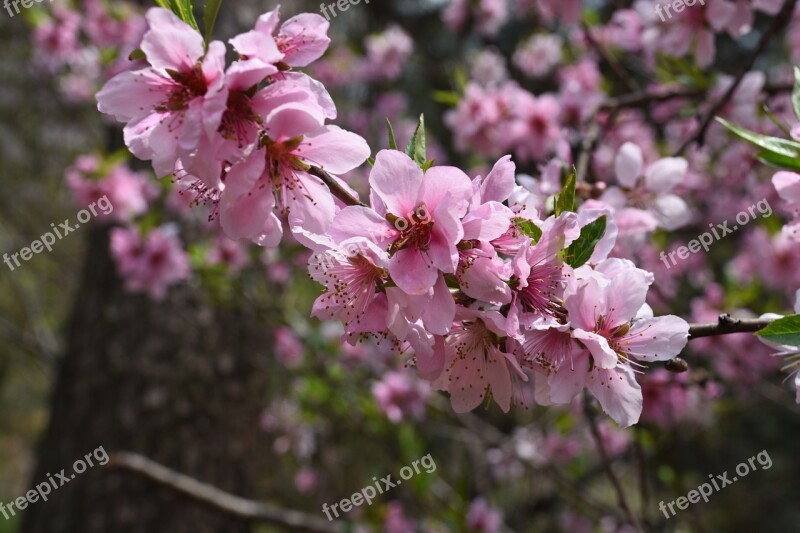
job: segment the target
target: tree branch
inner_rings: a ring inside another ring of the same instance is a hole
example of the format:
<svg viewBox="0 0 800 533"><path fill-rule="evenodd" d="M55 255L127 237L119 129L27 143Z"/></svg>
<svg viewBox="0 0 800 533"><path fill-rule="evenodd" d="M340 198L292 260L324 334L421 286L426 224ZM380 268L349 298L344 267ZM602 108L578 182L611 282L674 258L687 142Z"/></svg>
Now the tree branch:
<svg viewBox="0 0 800 533"><path fill-rule="evenodd" d="M319 178L329 189L333 195L344 203L349 206L357 206L368 207L352 195L337 182L328 172L317 166L310 166L307 172L312 175Z"/></svg>
<svg viewBox="0 0 800 533"><path fill-rule="evenodd" d="M584 411L589 424L592 436L598 450L601 459L602 465L617 495L618 503L632 527L639 531L643 531L639 521L628 502L623 488L621 482L614 472L612 467L610 458L606 450L600 434L596 419L596 414L592 405L590 396L584 390Z"/></svg>
<svg viewBox="0 0 800 533"><path fill-rule="evenodd" d="M745 76L752 68L756 60L764 50L771 39L790 22L797 0L786 0L780 12L773 18L772 22L762 35L756 47L744 60L733 82L725 93L711 108L703 120L696 134L689 138L676 152L675 156L681 156L692 143L697 142L702 145L707 131L712 121L717 114L733 96Z"/></svg>
<svg viewBox="0 0 800 533"><path fill-rule="evenodd" d="M133 472L195 500L235 516L256 521L271 523L303 531L323 533L337 533L344 532L346 528L342 522L330 522L303 512L283 509L276 506L239 497L170 469L143 456L129 452L118 452L111 455L108 467Z"/></svg>
<svg viewBox="0 0 800 533"><path fill-rule="evenodd" d="M728 313L720 314L717 323L710 323L690 324L689 333L689 341L696 338L728 334L752 332L759 331L776 319L739 319L731 317Z"/></svg>

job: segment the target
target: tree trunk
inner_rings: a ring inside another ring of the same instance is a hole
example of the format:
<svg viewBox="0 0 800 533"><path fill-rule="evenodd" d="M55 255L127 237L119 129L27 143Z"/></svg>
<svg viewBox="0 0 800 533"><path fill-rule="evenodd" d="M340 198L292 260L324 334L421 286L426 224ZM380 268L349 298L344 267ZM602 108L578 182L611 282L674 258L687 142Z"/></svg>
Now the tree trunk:
<svg viewBox="0 0 800 533"><path fill-rule="evenodd" d="M85 264L68 333L66 353L61 362L53 394L50 424L41 440L32 488L64 469L68 478L75 462L102 446L105 451L126 450L140 453L164 465L238 495L249 496L258 448L258 422L268 378L266 349L272 341L265 319L242 297L230 305L211 304L203 288L185 284L171 290L164 302L153 302L146 297L125 293L108 253L108 228L94 227L91 232ZM28 506L23 519L22 533L189 533L248 532L249 524L195 503L137 476L96 465L51 493L47 502L40 501Z"/></svg>

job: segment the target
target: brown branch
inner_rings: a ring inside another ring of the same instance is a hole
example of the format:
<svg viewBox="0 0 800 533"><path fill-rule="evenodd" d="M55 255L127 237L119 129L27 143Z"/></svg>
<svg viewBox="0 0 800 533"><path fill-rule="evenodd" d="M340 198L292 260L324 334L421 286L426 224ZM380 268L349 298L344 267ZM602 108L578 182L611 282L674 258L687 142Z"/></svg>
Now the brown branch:
<svg viewBox="0 0 800 533"><path fill-rule="evenodd" d="M773 319L739 319L731 317L728 313L719 315L717 323L710 323L690 324L689 331L689 341L696 338L738 333L751 333L759 331L775 320Z"/></svg>
<svg viewBox="0 0 800 533"><path fill-rule="evenodd" d="M712 121L717 114L733 96L745 76L752 68L755 62L764 50L771 39L785 27L791 21L793 12L798 0L786 0L780 12L773 18L772 22L762 35L756 47L744 60L733 82L725 93L711 108L703 120L696 134L689 138L676 152L675 156L681 156L689 146L695 142L702 146L707 131Z"/></svg>
<svg viewBox="0 0 800 533"><path fill-rule="evenodd" d="M591 46L603 60L604 62L608 64L619 80L623 82L630 91L635 92L639 90L639 86L636 82L618 61L604 49L602 45L596 41L588 25L584 22L582 25L582 29L587 40Z"/></svg>
<svg viewBox="0 0 800 533"><path fill-rule="evenodd" d="M319 178L329 189L333 195L344 203L349 206L357 206L368 207L352 195L337 182L328 172L321 168L316 166L310 166L307 172L312 175Z"/></svg>
<svg viewBox="0 0 800 533"><path fill-rule="evenodd" d="M588 420L592 436L598 450L603 468L613 487L616 493L619 506L622 510L630 524L633 527L638 531L643 531L639 521L629 504L620 480L615 474L611 465L611 461L600 434L596 419L596 414L589 395L584 390L584 412Z"/></svg>
<svg viewBox="0 0 800 533"><path fill-rule="evenodd" d="M342 522L325 520L302 512L288 510L272 505L242 498L168 468L141 455L128 452L118 452L111 455L108 467L131 471L161 485L169 488L188 497L229 514L246 519L275 524L302 531L325 533L338 533L347 530Z"/></svg>

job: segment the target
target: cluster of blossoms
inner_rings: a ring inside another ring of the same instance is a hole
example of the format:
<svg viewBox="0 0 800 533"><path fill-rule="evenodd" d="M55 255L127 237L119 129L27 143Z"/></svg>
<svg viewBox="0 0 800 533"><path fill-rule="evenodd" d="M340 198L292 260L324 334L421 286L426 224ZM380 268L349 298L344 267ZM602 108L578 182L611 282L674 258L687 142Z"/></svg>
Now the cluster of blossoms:
<svg viewBox="0 0 800 533"><path fill-rule="evenodd" d="M319 15L301 14L279 26L278 10L262 15L253 30L229 40L240 58L226 68L222 41L205 42L199 33L168 10L155 8L147 12L149 28L140 45L149 66L117 75L98 94L99 109L125 123L125 143L138 158L151 161L158 176L172 175L200 203L209 204L211 215L228 237L271 247L280 244L285 221L295 238L314 252L309 262L310 276L326 288L313 307L313 316L342 321L347 338L387 337L400 350L412 350L419 375L450 395L455 411L468 411L490 397L508 411L516 388L523 397L521 381L534 385L539 403L567 403L586 386L622 426L637 422L642 408L642 392L634 377L634 366L676 357L688 339L688 323L674 316L654 318L644 299L654 276L626 260L608 258L618 234L607 203L587 201L574 213L571 205L548 217L540 198L517 184L511 156L502 157L485 177L470 178L458 168L432 165L416 145L408 154L394 149L378 152L369 176L369 206L360 202L356 194L339 176L363 164L371 152L364 139L325 122L336 117L336 107L322 84L292 68L307 66L326 51L328 23ZM142 241L138 234L115 234L113 248L120 250L156 250L149 259L168 262L177 277L184 272L183 263L167 253L169 238ZM641 165L633 153L623 168L622 184L634 190ZM540 128L549 105L535 100L527 102L528 123ZM659 177L670 172L647 170L645 182L659 192L669 189ZM542 143L529 141L525 148L532 151ZM125 270L136 270L138 263L132 260Z"/></svg>
<svg viewBox="0 0 800 533"><path fill-rule="evenodd" d="M73 8L60 3L54 4L51 13L36 25L34 32L35 65L43 69L50 75L57 75L61 93L68 99L74 101L87 101L91 99L101 84L113 75L136 66L138 62L131 62L126 59L137 47L147 26L141 15L136 13L132 5L124 2L109 3L102 0L78 0ZM110 62L106 59L110 56L116 58Z"/></svg>

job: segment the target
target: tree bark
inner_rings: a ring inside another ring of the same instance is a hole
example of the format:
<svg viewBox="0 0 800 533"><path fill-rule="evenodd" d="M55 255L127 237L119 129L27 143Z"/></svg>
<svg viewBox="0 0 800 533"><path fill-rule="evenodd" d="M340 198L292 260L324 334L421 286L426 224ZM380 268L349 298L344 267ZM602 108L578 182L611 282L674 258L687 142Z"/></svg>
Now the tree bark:
<svg viewBox="0 0 800 533"><path fill-rule="evenodd" d="M268 359L264 349L272 344L265 317L242 297L228 305L212 304L203 288L186 284L171 289L165 301L155 303L144 296L125 293L108 253L108 228L95 227L90 231L87 258L77 293L64 356L59 369L52 399L51 419L38 449L38 464L31 482L32 488L64 469L69 477L74 462L102 446L109 454L120 449L137 452L174 469L232 493L245 496L250 493L257 461L258 419L265 400ZM248 532L250 524L204 506L133 474L96 465L50 494L48 501L30 504L23 518L22 533L189 533Z"/></svg>

